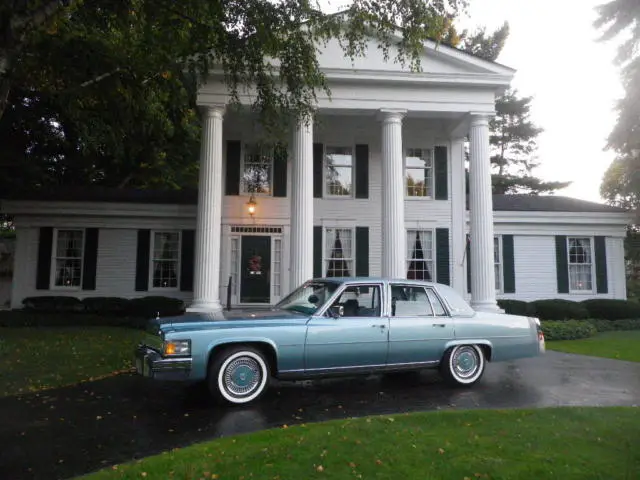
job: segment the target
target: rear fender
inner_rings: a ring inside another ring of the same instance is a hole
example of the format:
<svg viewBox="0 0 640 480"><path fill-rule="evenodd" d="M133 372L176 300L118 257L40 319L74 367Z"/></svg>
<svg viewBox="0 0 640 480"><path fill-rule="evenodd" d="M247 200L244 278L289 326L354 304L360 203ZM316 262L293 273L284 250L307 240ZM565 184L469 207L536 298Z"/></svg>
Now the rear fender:
<svg viewBox="0 0 640 480"><path fill-rule="evenodd" d="M492 343L488 340L484 339L476 339L470 338L468 339L451 340L445 344L445 352L449 349L458 345L478 345L482 346L487 361L491 361L493 347Z"/></svg>

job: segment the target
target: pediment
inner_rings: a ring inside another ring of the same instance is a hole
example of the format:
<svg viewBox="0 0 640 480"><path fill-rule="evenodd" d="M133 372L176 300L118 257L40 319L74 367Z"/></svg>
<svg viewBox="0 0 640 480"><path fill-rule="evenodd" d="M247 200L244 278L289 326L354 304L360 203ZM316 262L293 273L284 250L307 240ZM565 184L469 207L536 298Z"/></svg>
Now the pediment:
<svg viewBox="0 0 640 480"><path fill-rule="evenodd" d="M427 41L421 59L422 74L444 75L464 75L482 76L482 74L512 76L515 71L508 67L473 56L457 49ZM376 40L372 38L366 42L366 53L353 59L348 57L336 39L332 39L325 44L319 46L318 60L322 69L329 71L336 70L399 73L410 73L411 69L409 64L404 66L395 60L399 49L393 46L389 48L389 58L385 60L383 50L379 48Z"/></svg>

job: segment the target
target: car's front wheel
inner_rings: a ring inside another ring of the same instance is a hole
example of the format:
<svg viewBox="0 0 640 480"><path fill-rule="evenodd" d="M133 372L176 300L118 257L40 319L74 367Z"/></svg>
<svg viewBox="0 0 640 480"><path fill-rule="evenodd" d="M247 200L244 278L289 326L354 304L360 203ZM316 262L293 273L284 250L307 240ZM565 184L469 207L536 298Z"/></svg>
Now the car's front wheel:
<svg viewBox="0 0 640 480"><path fill-rule="evenodd" d="M267 390L270 375L268 361L261 351L249 346L238 346L228 348L216 355L211 364L208 377L209 390L216 400L232 404L245 404L256 400Z"/></svg>
<svg viewBox="0 0 640 480"><path fill-rule="evenodd" d="M448 349L444 355L440 367L441 374L448 383L455 385L470 386L478 382L484 373L486 362L485 356L482 348L477 345L458 345Z"/></svg>

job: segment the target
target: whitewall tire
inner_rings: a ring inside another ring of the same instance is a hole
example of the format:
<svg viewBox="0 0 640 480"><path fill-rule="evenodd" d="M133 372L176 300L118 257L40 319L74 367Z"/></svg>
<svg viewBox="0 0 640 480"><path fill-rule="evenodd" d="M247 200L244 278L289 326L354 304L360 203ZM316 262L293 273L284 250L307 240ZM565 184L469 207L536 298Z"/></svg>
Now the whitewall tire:
<svg viewBox="0 0 640 480"><path fill-rule="evenodd" d="M235 405L246 404L256 400L264 393L268 386L270 375L268 361L262 352L252 347L240 345L236 347L231 347L222 351L213 359L208 376L209 390L216 400Z"/></svg>
<svg viewBox="0 0 640 480"><path fill-rule="evenodd" d="M444 355L440 367L441 374L448 383L460 386L470 386L478 382L484 373L486 361L483 349L477 345L457 345L447 350Z"/></svg>

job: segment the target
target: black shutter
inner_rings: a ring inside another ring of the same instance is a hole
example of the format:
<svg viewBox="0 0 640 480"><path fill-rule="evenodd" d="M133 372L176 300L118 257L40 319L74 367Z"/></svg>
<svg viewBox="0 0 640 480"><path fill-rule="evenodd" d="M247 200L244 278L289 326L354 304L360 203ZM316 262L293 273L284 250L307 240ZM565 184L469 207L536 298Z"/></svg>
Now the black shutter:
<svg viewBox="0 0 640 480"><path fill-rule="evenodd" d="M469 240L470 236L468 233L466 236L466 274L467 292L471 294L471 270L470 253L471 255L470 248L470 244Z"/></svg>
<svg viewBox="0 0 640 480"><path fill-rule="evenodd" d="M286 146L280 144L275 147L274 156L273 181L273 197L287 197L287 160L288 154Z"/></svg>
<svg viewBox="0 0 640 480"><path fill-rule="evenodd" d="M322 226L314 226L313 235L313 274L314 278L318 278L322 277L322 247L323 249L322 240Z"/></svg>
<svg viewBox="0 0 640 480"><path fill-rule="evenodd" d="M227 141L226 164L226 174L225 189L226 195L239 195L240 187L241 147L241 142L234 140Z"/></svg>
<svg viewBox="0 0 640 480"><path fill-rule="evenodd" d="M606 240L604 236L595 236L595 257L596 277L597 293L608 293L607 261L606 258Z"/></svg>
<svg viewBox="0 0 640 480"><path fill-rule="evenodd" d="M434 173L435 185L435 200L448 200L448 175L447 170L448 163L447 146L436 146L434 150L435 174Z"/></svg>
<svg viewBox="0 0 640 480"><path fill-rule="evenodd" d="M84 260L83 268L82 289L85 290L96 290L97 261L99 236L99 228L89 228L85 230L86 239L85 237Z"/></svg>
<svg viewBox="0 0 640 480"><path fill-rule="evenodd" d="M568 269L567 246L567 237L558 235L559 236L555 236L556 252L557 287L558 293L569 293L569 280Z"/></svg>
<svg viewBox="0 0 640 480"><path fill-rule="evenodd" d="M38 259L36 278L36 289L41 290L48 290L50 283L53 231L53 227L41 227L39 234Z"/></svg>
<svg viewBox="0 0 640 480"><path fill-rule="evenodd" d="M360 144L355 146L355 198L368 198L369 182L369 147L365 144Z"/></svg>
<svg viewBox="0 0 640 480"><path fill-rule="evenodd" d="M513 235L502 235L503 284L503 289L504 293L515 293L515 275L514 252L514 240Z"/></svg>
<svg viewBox="0 0 640 480"><path fill-rule="evenodd" d="M194 271L195 241L195 230L182 230L181 260L180 275L180 290L183 291L189 292L193 291Z"/></svg>
<svg viewBox="0 0 640 480"><path fill-rule="evenodd" d="M322 198L323 182L323 161L324 153L323 144L319 143L313 143L313 182L314 198Z"/></svg>
<svg viewBox="0 0 640 480"><path fill-rule="evenodd" d="M449 246L449 229L445 228L436 228L436 266L437 282L448 285L450 284L450 268L449 261L450 257Z"/></svg>
<svg viewBox="0 0 640 480"><path fill-rule="evenodd" d="M147 291L149 282L150 231L151 230L146 229L144 230L138 230L137 241L136 269L135 288L136 291Z"/></svg>
<svg viewBox="0 0 640 480"><path fill-rule="evenodd" d="M356 227L355 245L356 247L355 272L355 276L368 277L369 275L369 227Z"/></svg>

